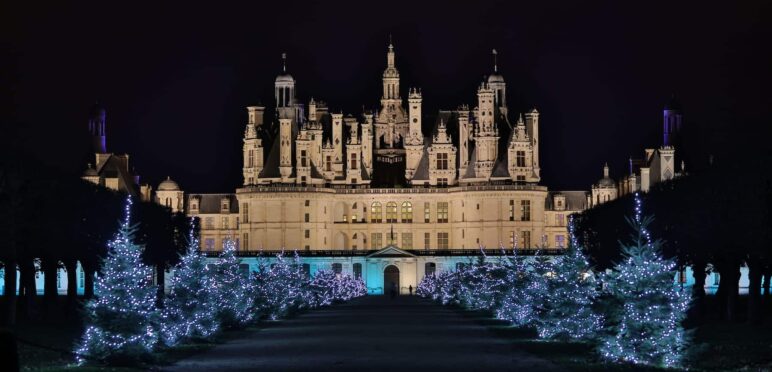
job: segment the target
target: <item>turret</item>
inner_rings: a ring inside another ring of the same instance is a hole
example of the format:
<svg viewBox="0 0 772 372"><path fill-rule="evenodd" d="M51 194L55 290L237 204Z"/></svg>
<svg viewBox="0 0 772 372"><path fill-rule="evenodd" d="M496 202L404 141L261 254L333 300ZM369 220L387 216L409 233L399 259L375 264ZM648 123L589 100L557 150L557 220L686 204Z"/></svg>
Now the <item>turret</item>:
<svg viewBox="0 0 772 372"><path fill-rule="evenodd" d="M90 111L88 124L89 128L89 132L92 138L93 151L99 154L103 154L107 152L106 145L106 111L101 105L95 104Z"/></svg>
<svg viewBox="0 0 772 372"><path fill-rule="evenodd" d="M677 138L681 131L682 119L681 105L673 96L669 103L664 107L663 114L663 146L676 146L678 138Z"/></svg>
<svg viewBox="0 0 772 372"><path fill-rule="evenodd" d="M243 141L243 181L245 186L257 184L259 175L263 168L263 148L262 139L260 135L260 130L263 123L264 106L247 106L248 116L248 122L245 129Z"/></svg>
<svg viewBox="0 0 772 372"><path fill-rule="evenodd" d="M290 107L294 105L295 101L295 92L296 86L294 78L286 72L286 53L282 53L282 72L275 80L275 94L276 106L277 108Z"/></svg>
<svg viewBox="0 0 772 372"><path fill-rule="evenodd" d="M533 173L529 178L529 182L538 182L540 178L539 142L539 112L534 108L525 114L525 118L526 130L530 138L532 150L532 163Z"/></svg>

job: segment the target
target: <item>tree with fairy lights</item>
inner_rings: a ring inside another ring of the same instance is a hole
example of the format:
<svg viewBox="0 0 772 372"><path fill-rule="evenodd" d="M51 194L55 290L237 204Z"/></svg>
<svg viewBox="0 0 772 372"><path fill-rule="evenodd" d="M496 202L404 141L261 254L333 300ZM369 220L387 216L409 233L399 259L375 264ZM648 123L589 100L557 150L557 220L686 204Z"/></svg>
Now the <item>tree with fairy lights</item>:
<svg viewBox="0 0 772 372"><path fill-rule="evenodd" d="M592 306L598 295L595 278L591 268L574 234L573 217L569 224L569 233L570 241L568 247L562 256L556 258L546 278L544 296L537 302L540 306L539 316L534 318L535 324L540 337L545 338L576 339L586 339L594 337L603 324L603 318L594 311Z"/></svg>
<svg viewBox="0 0 772 372"><path fill-rule="evenodd" d="M219 321L217 315L217 295L210 271L207 265L206 258L199 250L199 241L195 234L191 220L191 226L187 241L187 249L180 262L176 267L168 296L164 299L163 320L163 340L168 347L187 340L208 339L219 330Z"/></svg>
<svg viewBox="0 0 772 372"><path fill-rule="evenodd" d="M642 213L641 196L635 194L635 212L633 218L626 218L632 228L631 243L622 245L623 259L605 279L608 291L617 301L621 307L610 329L611 334L603 340L599 350L602 356L611 360L666 367L676 367L681 364L690 338L682 326L690 301L689 293L680 289L674 284L675 264L673 260L663 258L660 252L662 241L652 239L646 227L654 220L651 216L641 217Z"/></svg>
<svg viewBox="0 0 772 372"><path fill-rule="evenodd" d="M524 327L533 325L534 318L538 315L535 310L535 305L539 296L544 295L543 283L542 278L537 276L536 271L535 264L526 260L525 257L518 256L516 246L513 250L513 255L505 261L506 274L505 281L507 289L504 294L500 305L496 311L497 318L509 321L516 326Z"/></svg>
<svg viewBox="0 0 772 372"><path fill-rule="evenodd" d="M420 297L427 298L431 298L436 290L437 286L437 280L435 274L426 274L419 283L416 288L416 295Z"/></svg>
<svg viewBox="0 0 772 372"><path fill-rule="evenodd" d="M137 224L132 224L131 217L132 198L128 196L125 206L125 216L119 227L116 237L109 243L108 254L102 263L102 270L95 283L95 298L86 303L86 329L83 337L75 352L79 364L91 361L99 361L111 364L129 364L147 360L159 341L158 312L156 306L156 286L152 283L153 269L142 262L143 247L135 243Z"/></svg>
<svg viewBox="0 0 772 372"><path fill-rule="evenodd" d="M251 283L247 277L248 273L243 273L240 268L240 261L235 255L236 249L234 240L225 239L223 250L218 259L211 267L212 283L214 290L217 315L222 327L229 328L243 327L253 320L254 315Z"/></svg>
<svg viewBox="0 0 772 372"><path fill-rule="evenodd" d="M331 270L318 270L309 283L308 298L310 306L315 308L332 304L334 300L334 292L335 282L337 281L336 274Z"/></svg>

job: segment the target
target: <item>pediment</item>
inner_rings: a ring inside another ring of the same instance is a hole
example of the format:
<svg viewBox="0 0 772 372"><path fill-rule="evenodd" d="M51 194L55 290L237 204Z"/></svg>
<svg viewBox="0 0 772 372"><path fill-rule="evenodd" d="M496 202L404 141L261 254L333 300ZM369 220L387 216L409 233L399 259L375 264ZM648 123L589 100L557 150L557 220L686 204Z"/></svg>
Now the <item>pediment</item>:
<svg viewBox="0 0 772 372"><path fill-rule="evenodd" d="M367 256L368 258L373 257L415 257L415 255L401 249L394 245L389 245L382 249L372 253Z"/></svg>

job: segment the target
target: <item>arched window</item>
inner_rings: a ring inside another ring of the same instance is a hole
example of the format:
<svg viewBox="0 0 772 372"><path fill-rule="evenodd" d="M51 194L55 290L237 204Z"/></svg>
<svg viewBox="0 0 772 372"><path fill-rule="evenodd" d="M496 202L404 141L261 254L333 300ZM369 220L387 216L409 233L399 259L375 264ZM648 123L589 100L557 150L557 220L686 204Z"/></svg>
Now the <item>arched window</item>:
<svg viewBox="0 0 772 372"><path fill-rule="evenodd" d="M434 275L436 271L436 264L433 262L428 262L426 263L425 264L425 274L426 276L430 275Z"/></svg>
<svg viewBox="0 0 772 372"><path fill-rule="evenodd" d="M388 202L386 206L386 222L389 223L396 223L397 221L397 204L394 202Z"/></svg>
<svg viewBox="0 0 772 372"><path fill-rule="evenodd" d="M381 223L382 221L382 207L381 203L377 202L373 202L371 206L371 222L374 223Z"/></svg>
<svg viewBox="0 0 772 372"><path fill-rule="evenodd" d="M402 203L401 208L401 221L404 223L412 223L413 218L412 203L406 201Z"/></svg>
<svg viewBox="0 0 772 372"><path fill-rule="evenodd" d="M340 263L333 263L332 265L332 269L334 273L338 275L342 274L342 264Z"/></svg>

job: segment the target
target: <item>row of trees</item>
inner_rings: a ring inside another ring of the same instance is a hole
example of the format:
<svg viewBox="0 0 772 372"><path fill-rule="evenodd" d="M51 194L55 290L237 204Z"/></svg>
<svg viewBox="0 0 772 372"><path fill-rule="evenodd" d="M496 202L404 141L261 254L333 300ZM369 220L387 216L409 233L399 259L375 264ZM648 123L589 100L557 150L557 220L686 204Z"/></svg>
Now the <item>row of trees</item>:
<svg viewBox="0 0 772 372"><path fill-rule="evenodd" d="M756 324L763 320L762 296L770 297L770 280L772 276L772 172L767 171L772 163L769 155L757 154L745 157L740 161L718 164L687 176L658 184L643 196L647 206L658 218L650 224L651 231L665 241L663 255L675 259L680 269L690 266L693 270L695 306L693 319L698 320L717 313L722 319L735 320L742 318L737 310L741 266L747 266L749 275L748 320ZM600 269L611 268L620 258L617 242L624 234L625 226L617 216L622 215L631 202L632 194L583 212L577 220L577 233L585 246L593 264ZM714 272L721 276L716 301L707 301L704 288L707 275ZM716 308L708 308L709 303L716 303Z"/></svg>
<svg viewBox="0 0 772 372"><path fill-rule="evenodd" d="M300 309L313 308L367 294L364 282L360 279L337 275L330 271L321 271L311 278L304 272L297 255L291 260L280 255L269 265L267 259L261 259L256 271L243 270L235 253L235 243L229 240L216 262L208 264L206 256L201 255L192 224L187 242L187 249L174 271L169 295L157 306L157 289L151 280L153 269L142 261L143 246L135 242L139 228L131 223L131 203L129 198L125 211L126 215L115 238L110 244L109 251L97 280L95 298L86 304L87 324L83 338L75 351L79 363L92 362L112 364L123 364L149 360L157 348L174 346L183 343L210 340L222 329L243 327L261 319L281 319Z"/></svg>
<svg viewBox="0 0 772 372"><path fill-rule="evenodd" d="M445 304L454 304L475 310L486 310L516 326L535 328L540 338L593 342L601 356L609 360L668 367L681 366L689 338L682 325L689 305L690 295L674 285L675 261L662 258L660 251L661 242L650 238L647 228L652 219L640 217L640 206L636 206L636 215L627 220L634 231L630 243L622 246L622 259L608 274L596 275L571 230L571 241L565 254L551 259L541 255L530 261L516 255L501 258L498 262L490 262L481 257L477 263L451 271L445 271L425 277L418 286L417 293Z"/></svg>
<svg viewBox="0 0 772 372"><path fill-rule="evenodd" d="M17 284L22 301L21 316L32 316L37 292L35 277L38 272L44 273L44 310L51 313L58 312L57 271L62 268L66 271L68 304L74 305L77 297L76 273L79 262L85 273L85 297L90 298L93 294L93 278L101 259L105 257L107 244L114 234L114 221L119 220L123 196L115 192L49 169L34 169L23 163L8 162L0 163L0 266L8 273L20 272L18 284L16 275L4 275L4 309L2 322L9 325L15 323L17 304ZM188 221L182 213L172 214L169 209L150 202L142 202L135 205L136 213L145 222L136 233L136 239L147 247L142 256L143 262L156 268L158 282L162 284L165 271L178 262L179 253L184 252Z"/></svg>

